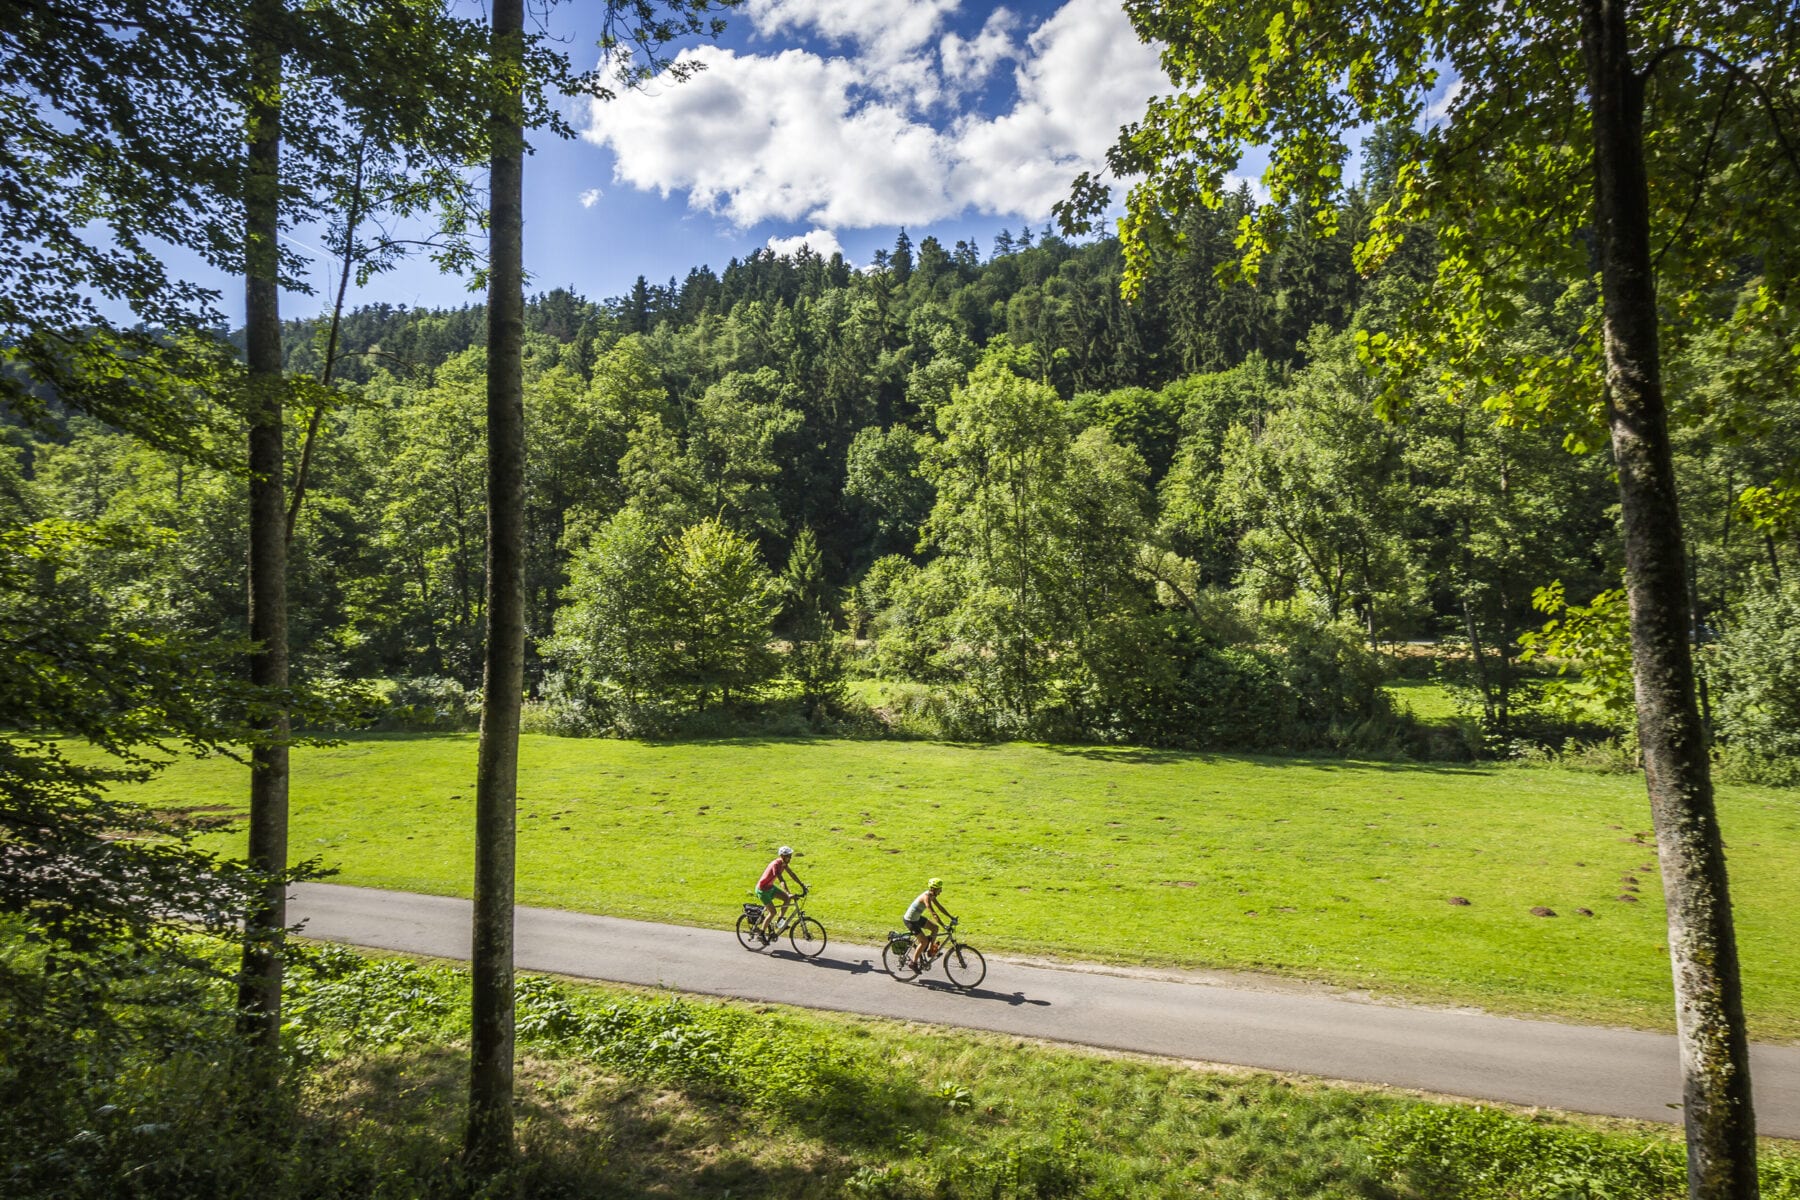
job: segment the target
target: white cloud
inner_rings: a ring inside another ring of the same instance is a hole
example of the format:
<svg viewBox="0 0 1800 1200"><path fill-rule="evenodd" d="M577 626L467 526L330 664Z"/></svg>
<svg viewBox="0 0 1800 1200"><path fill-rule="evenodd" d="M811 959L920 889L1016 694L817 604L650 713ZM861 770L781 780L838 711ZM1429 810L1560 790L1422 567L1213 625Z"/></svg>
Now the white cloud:
<svg viewBox="0 0 1800 1200"><path fill-rule="evenodd" d="M1141 117L1150 98L1169 87L1154 50L1140 42L1116 3L1106 0L1071 0L1029 36L1024 58L1014 74L1019 96L1013 110L992 120L964 120L955 129L958 164L953 189L979 211L1042 216L1065 195L1075 175L1098 166L1124 123Z"/></svg>
<svg viewBox="0 0 1800 1200"><path fill-rule="evenodd" d="M754 28L765 37L774 37L788 31L803 33L809 30L834 43L853 43L865 50L900 55L924 45L932 38L947 16L958 8L961 0L751 0L747 10Z"/></svg>
<svg viewBox="0 0 1800 1200"><path fill-rule="evenodd" d="M939 45L939 60L945 81L962 88L972 88L984 83L1001 61L1018 58L1020 52L1011 35L1019 23L1017 17L1005 8L998 8L991 14L981 30L972 38L966 39L952 32L944 36Z"/></svg>
<svg viewBox="0 0 1800 1200"><path fill-rule="evenodd" d="M786 238L769 237L766 247L778 256L793 257L804 246L810 247L815 254L828 259L834 254L842 253L843 249L834 232L826 229L812 229L806 233Z"/></svg>
<svg viewBox="0 0 1800 1200"><path fill-rule="evenodd" d="M614 151L617 181L663 194L686 193L691 207L721 215L743 228L767 220L804 221L828 229L928 223L972 210L1042 220L1078 172L1098 166L1121 125L1140 116L1147 100L1167 85L1152 50L1139 42L1115 0L1070 0L1017 46L1012 15L998 10L972 40L950 34L931 42L954 0L872 3L867 0L760 0L750 11L759 31L808 28L863 48L864 54L826 58L802 49L743 55L712 46L683 52L707 68L685 84L635 93L592 107L587 139ZM926 115L937 98L987 77L1006 58L1014 58L1015 104L996 117L969 115L934 125Z"/></svg>
<svg viewBox="0 0 1800 1200"><path fill-rule="evenodd" d="M852 48L862 73L861 85L893 101L912 107L925 107L939 100L938 77L931 57L932 43L948 15L958 8L961 0L751 0L747 13L758 34L772 40L786 34L813 34L834 45Z"/></svg>
<svg viewBox="0 0 1800 1200"><path fill-rule="evenodd" d="M615 177L621 182L662 193L687 192L691 207L718 213L744 227L769 219L809 221L828 227L899 224L925 211L942 216L948 208L941 185L947 169L937 132L890 105L852 101L861 78L849 59L825 60L801 50L787 50L773 56L739 56L728 50L704 48L688 52L707 67L689 82L654 95L627 94L594 110L595 119L586 136L615 150Z"/></svg>
<svg viewBox="0 0 1800 1200"><path fill-rule="evenodd" d="M580 193L578 198L582 208L592 208L603 194L601 188L595 187L584 190Z"/></svg>
<svg viewBox="0 0 1800 1200"><path fill-rule="evenodd" d="M1437 122L1447 118L1464 89L1464 81L1459 78L1449 85L1440 99L1428 106L1423 116L1427 122Z"/></svg>

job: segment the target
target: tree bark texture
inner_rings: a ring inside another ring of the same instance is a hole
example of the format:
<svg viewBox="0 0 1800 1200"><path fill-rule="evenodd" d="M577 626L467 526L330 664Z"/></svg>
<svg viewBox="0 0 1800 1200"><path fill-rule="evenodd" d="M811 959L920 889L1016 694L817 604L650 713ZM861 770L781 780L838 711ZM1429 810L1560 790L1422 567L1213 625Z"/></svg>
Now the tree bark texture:
<svg viewBox="0 0 1800 1200"><path fill-rule="evenodd" d="M488 526L486 632L483 706L478 759L472 973L472 1069L465 1151L470 1168L480 1174L494 1171L511 1159L513 1142L514 976L514 882L517 757L524 659L524 487L522 194L523 146L522 108L516 74L507 94L498 99L491 118L492 139L488 321ZM493 10L494 61L499 64L521 65L524 24L523 0L496 0Z"/></svg>
<svg viewBox="0 0 1800 1200"><path fill-rule="evenodd" d="M285 690L288 680L283 420L283 363L279 306L278 228L281 139L281 51L271 34L281 0L264 0L253 13L248 38L253 94L246 117L249 142L245 196L246 242L246 355L249 414L248 452L249 488L248 615L250 636L256 644L249 662L251 682L263 689ZM279 1040L285 916L289 788L288 715L278 710L260 724L270 743L251 750L248 863L271 878L256 909L246 914L244 951L239 991L240 1031L257 1047L274 1050Z"/></svg>
<svg viewBox="0 0 1800 1200"><path fill-rule="evenodd" d="M1685 556L1660 372L1655 279L1651 253L1649 196L1642 136L1644 84L1630 64L1626 0L1582 0L1582 37L1593 124L1597 224L1599 228L1609 425L1619 479L1639 733L1664 885L1682 1072L1690 1197L1712 1200L1752 1200L1758 1193L1748 1051L1724 850L1714 804L1707 741L1697 706L1690 648Z"/></svg>

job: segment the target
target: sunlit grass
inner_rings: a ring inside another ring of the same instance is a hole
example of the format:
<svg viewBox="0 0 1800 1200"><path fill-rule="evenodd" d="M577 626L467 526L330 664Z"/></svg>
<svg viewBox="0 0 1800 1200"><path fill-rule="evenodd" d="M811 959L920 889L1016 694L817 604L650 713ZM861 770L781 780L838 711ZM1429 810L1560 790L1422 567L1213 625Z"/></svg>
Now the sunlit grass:
<svg viewBox="0 0 1800 1200"><path fill-rule="evenodd" d="M1384 687L1400 706L1421 720L1435 723L1448 722L1471 715L1467 707L1460 702L1451 688L1440 682L1429 680L1399 679L1389 683Z"/></svg>
<svg viewBox="0 0 1800 1200"><path fill-rule="evenodd" d="M1642 779L1553 769L1252 758L1094 748L822 740L751 740L666 744L526 736L522 748L518 899L523 903L665 921L724 925L779 842L799 846L798 870L815 890L810 906L838 940L877 939L931 874L950 881L944 897L974 942L992 951L1195 967L1267 970L1420 1000L1666 1029L1672 1019L1662 902ZM294 753L292 854L337 866L341 883L467 896L471 867L475 738L387 736ZM1791 935L1800 903L1800 800L1790 791L1731 786L1720 792L1753 1037L1800 1038L1800 940ZM242 766L218 759L180 762L137 794L157 806L242 806L247 784ZM220 835L219 848L238 851L241 837Z"/></svg>

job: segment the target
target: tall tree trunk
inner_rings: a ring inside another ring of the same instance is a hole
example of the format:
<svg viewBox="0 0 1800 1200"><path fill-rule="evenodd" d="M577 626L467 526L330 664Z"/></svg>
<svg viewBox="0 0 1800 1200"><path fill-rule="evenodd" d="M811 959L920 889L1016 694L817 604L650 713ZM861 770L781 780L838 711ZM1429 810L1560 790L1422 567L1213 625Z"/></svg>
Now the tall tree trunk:
<svg viewBox="0 0 1800 1200"><path fill-rule="evenodd" d="M513 1152L514 962L514 876L518 739L523 686L524 620L524 433L522 355L524 324L522 234L523 117L520 95L524 28L524 0L495 0L493 11L494 62L513 73L505 94L497 98L490 124L492 142L488 319L488 547L484 693L476 791L476 852L473 913L471 1083L465 1150L470 1169L486 1174L506 1164Z"/></svg>
<svg viewBox="0 0 1800 1200"><path fill-rule="evenodd" d="M261 0L252 14L248 41L254 94L247 114L249 144L246 189L246 357L250 406L248 443L249 501L248 612L250 635L256 644L249 661L251 681L262 688L285 689L288 683L283 432L283 392L278 261L281 51L273 35L281 14L281 0ZM272 876L257 908L246 914L244 951L239 991L239 1030L257 1047L274 1050L279 1039L286 888L280 877L287 867L289 755L286 743L290 725L285 710L278 710L262 724L271 742L251 750L249 865Z"/></svg>
<svg viewBox="0 0 1800 1200"><path fill-rule="evenodd" d="M1629 59L1626 0L1582 0L1582 38L1592 112L1610 429L1620 488L1639 730L1665 893L1682 1071L1690 1196L1710 1200L1752 1200L1758 1192L1748 1050L1723 844L1715 812L1706 739L1697 708L1689 644L1685 557L1660 373L1655 282L1650 247L1649 204L1642 136L1644 88Z"/></svg>

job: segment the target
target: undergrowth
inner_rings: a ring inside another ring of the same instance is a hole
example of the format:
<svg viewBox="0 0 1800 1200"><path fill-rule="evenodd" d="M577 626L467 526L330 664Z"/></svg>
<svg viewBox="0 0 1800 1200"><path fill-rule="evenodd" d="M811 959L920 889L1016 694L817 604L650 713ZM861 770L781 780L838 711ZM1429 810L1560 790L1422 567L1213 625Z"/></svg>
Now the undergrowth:
<svg viewBox="0 0 1800 1200"><path fill-rule="evenodd" d="M23 1198L239 1196L267 1200L362 1196L400 1200L472 1197L865 1197L918 1200L1168 1196L1389 1198L1393 1200L1673 1200L1686 1192L1682 1152L1672 1133L1607 1128L1255 1075L1215 1073L975 1034L523 977L517 985L519 1164L479 1184L456 1165L466 1067L467 973L458 968L325 947L295 947L286 1001L284 1083L263 1081L231 1048L228 978L173 974L148 964L84 991L66 965L53 977L30 946L0 937L0 1195ZM1770 1200L1800 1200L1800 1159L1765 1153L1762 1194Z"/></svg>

